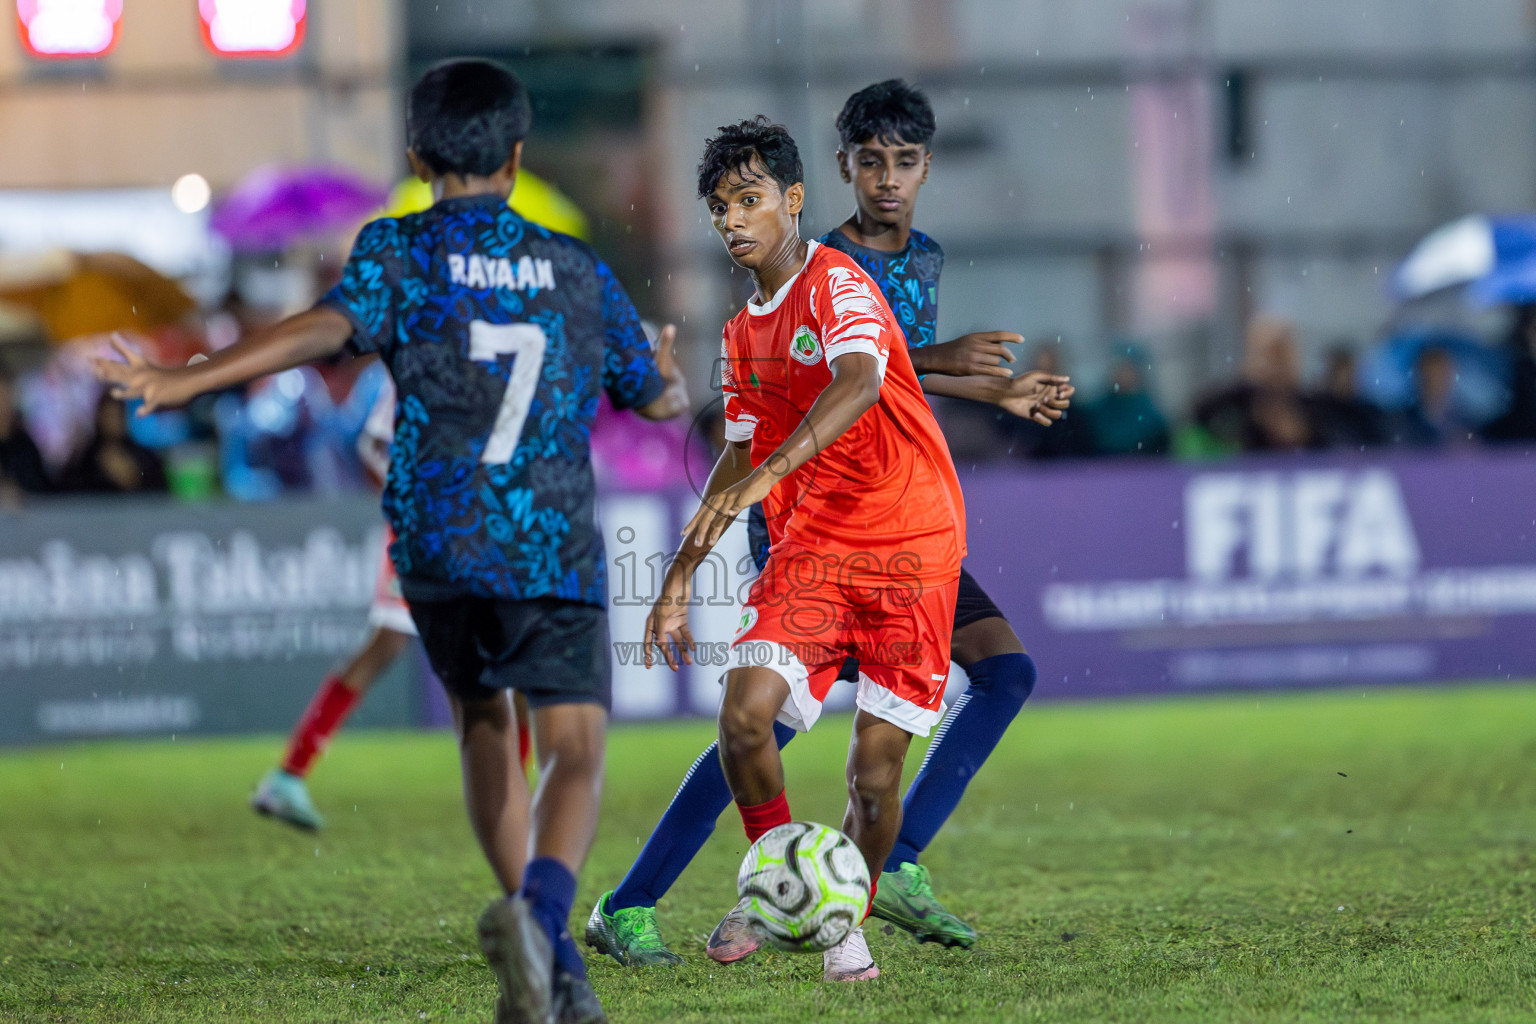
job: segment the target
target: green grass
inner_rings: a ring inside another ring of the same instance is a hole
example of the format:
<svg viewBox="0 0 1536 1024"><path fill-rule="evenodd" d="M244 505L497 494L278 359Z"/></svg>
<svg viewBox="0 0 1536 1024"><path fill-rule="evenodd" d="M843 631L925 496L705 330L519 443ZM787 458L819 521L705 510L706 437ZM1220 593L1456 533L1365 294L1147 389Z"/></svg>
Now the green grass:
<svg viewBox="0 0 1536 1024"><path fill-rule="evenodd" d="M976 923L983 937L975 952L947 951L874 929L870 942L885 976L861 985L823 985L819 958L771 954L725 969L703 958L703 938L733 899L733 877L745 843L732 814L662 907L664 929L689 962L676 972L634 972L594 960L593 979L615 1022L1034 1020L1536 1021L1536 687L1471 687L1029 707L927 856L940 895ZM488 1021L495 987L474 946L473 919L494 888L474 848L459 802L456 754L447 735L344 734L312 781L332 827L317 839L254 817L243 800L278 748L275 739L101 744L0 753L0 1021ZM593 899L619 877L710 729L708 722L615 730L604 820L573 921L578 932ZM838 819L847 719L830 719L788 750L791 803L800 818Z"/></svg>

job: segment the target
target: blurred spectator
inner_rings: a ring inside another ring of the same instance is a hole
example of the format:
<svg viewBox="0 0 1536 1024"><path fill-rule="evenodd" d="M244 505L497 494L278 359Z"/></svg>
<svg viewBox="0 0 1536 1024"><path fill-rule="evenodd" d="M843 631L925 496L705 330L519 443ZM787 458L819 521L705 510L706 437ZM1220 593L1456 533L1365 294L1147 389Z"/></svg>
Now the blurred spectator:
<svg viewBox="0 0 1536 1024"><path fill-rule="evenodd" d="M1086 456L1092 453L1092 441L1083 415L1074 409L1070 409L1050 427L1001 412L996 413L1007 439L1007 450L1016 457L1045 460ZM1032 370L1052 374L1067 373L1061 358L1061 341L1058 337L1036 347L1027 366L1013 369L1016 376Z"/></svg>
<svg viewBox="0 0 1536 1024"><path fill-rule="evenodd" d="M1530 440L1536 439L1536 305L1523 305L1517 308L1515 320L1504 346L1508 365L1510 388L1510 403L1507 409L1484 428L1484 437L1495 442Z"/></svg>
<svg viewBox="0 0 1536 1024"><path fill-rule="evenodd" d="M366 487L366 475L356 452L356 442L387 373L382 367L360 376L339 406L334 402L324 378L311 366L290 369L255 382L244 397L235 391L220 395L214 405L224 492L241 501L270 500L285 492L337 493Z"/></svg>
<svg viewBox="0 0 1536 1024"><path fill-rule="evenodd" d="M39 450L28 431L16 406L14 381L4 368L0 366L0 503L13 503L19 493L41 493L50 490L49 482Z"/></svg>
<svg viewBox="0 0 1536 1024"><path fill-rule="evenodd" d="M90 368L90 359L103 353L99 342L78 342L56 348L42 367L17 380L17 396L32 438L36 442L51 477L56 483L64 466L94 432L95 409L102 390Z"/></svg>
<svg viewBox="0 0 1536 1024"><path fill-rule="evenodd" d="M931 395L927 397L946 440L953 461L961 468L1002 458L1012 450L1011 416L993 405L960 399Z"/></svg>
<svg viewBox="0 0 1536 1024"><path fill-rule="evenodd" d="M1316 433L1300 388L1299 358L1293 324L1273 315L1254 318L1247 331L1242 380L1203 398L1195 408L1194 420L1220 444L1246 452L1293 451L1313 447L1317 442Z"/></svg>
<svg viewBox="0 0 1536 1024"><path fill-rule="evenodd" d="M152 450L134 441L129 434L125 404L104 392L96 405L94 434L83 449L66 466L60 478L60 490L89 493L163 492L167 490L167 480L162 461Z"/></svg>
<svg viewBox="0 0 1536 1024"><path fill-rule="evenodd" d="M1337 343L1329 350L1321 389L1310 397L1317 441L1322 447L1359 449L1385 444L1390 434L1388 418L1380 408L1360 395L1358 388L1358 364L1353 347L1347 343Z"/></svg>
<svg viewBox="0 0 1536 1024"><path fill-rule="evenodd" d="M1112 366L1110 390L1086 406L1082 414L1095 453L1109 455L1160 455L1168 452L1170 435L1167 421L1148 393L1143 373L1149 366L1147 353L1141 347L1128 345Z"/></svg>
<svg viewBox="0 0 1536 1024"><path fill-rule="evenodd" d="M1413 447L1434 447L1449 444L1464 444L1474 437L1476 426L1461 416L1453 400L1457 375L1455 358L1446 348L1431 346L1421 350L1415 365L1415 396L1413 401L1400 415L1394 434L1395 443Z"/></svg>

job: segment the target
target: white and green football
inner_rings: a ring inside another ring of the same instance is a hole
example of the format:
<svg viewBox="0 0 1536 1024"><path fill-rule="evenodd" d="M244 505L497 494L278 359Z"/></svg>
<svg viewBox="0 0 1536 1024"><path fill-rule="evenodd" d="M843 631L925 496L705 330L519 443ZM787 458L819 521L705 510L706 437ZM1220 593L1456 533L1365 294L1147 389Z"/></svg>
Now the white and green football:
<svg viewBox="0 0 1536 1024"><path fill-rule="evenodd" d="M811 822L794 822L774 828L759 838L749 849L738 873L738 892L746 918L777 948L793 952L820 952L840 943L863 919L869 899L869 876L862 854L849 838L837 829Z"/></svg>

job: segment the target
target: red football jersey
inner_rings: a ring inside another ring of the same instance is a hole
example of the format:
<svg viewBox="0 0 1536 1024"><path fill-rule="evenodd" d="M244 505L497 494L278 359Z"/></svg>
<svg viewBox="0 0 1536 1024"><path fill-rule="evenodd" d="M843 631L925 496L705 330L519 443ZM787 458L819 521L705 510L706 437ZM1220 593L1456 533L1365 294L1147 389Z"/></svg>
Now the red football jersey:
<svg viewBox="0 0 1536 1024"><path fill-rule="evenodd" d="M956 578L965 553L963 496L946 443L924 397L896 321L872 279L846 254L811 241L805 265L767 304L751 303L726 325L721 346L727 440L751 441L750 459L757 467L783 443L832 379L831 362L842 354L861 352L876 357L881 372L880 399L841 436L779 485L764 503L776 552L787 545L834 557L842 581L865 586L901 585L890 578L936 584Z"/></svg>

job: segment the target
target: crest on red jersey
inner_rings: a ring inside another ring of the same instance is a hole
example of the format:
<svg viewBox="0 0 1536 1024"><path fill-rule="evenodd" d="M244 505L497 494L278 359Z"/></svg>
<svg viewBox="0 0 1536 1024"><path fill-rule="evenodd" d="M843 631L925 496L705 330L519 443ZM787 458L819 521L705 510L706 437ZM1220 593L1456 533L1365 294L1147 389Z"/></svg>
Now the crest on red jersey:
<svg viewBox="0 0 1536 1024"><path fill-rule="evenodd" d="M802 325L795 331L790 348L790 355L797 361L805 365L813 365L821 361L823 353L820 341L813 329L806 325Z"/></svg>

